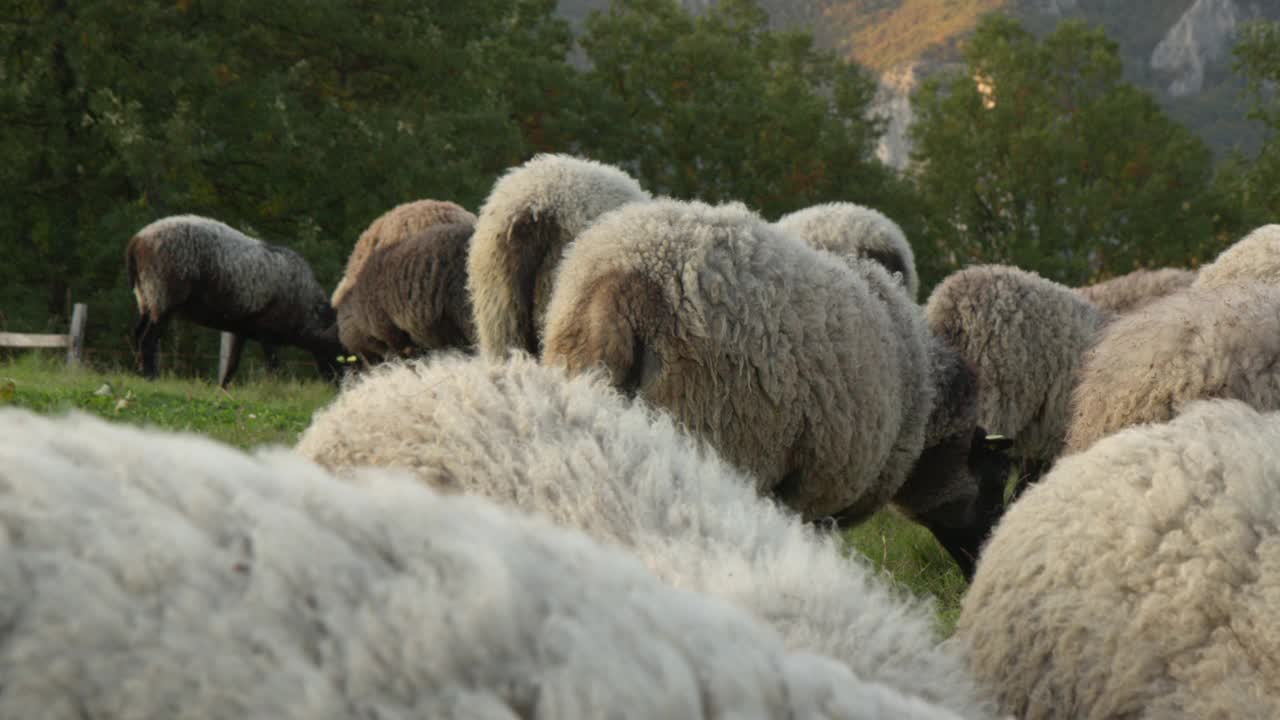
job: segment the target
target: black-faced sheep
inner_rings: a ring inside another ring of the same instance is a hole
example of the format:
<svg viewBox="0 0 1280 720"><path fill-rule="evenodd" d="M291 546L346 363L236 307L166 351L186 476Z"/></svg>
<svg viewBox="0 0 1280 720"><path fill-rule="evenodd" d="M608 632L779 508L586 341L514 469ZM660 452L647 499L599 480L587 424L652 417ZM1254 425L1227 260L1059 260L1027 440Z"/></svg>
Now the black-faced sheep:
<svg viewBox="0 0 1280 720"><path fill-rule="evenodd" d="M1192 286L1207 289L1216 288L1242 281L1261 281L1280 285L1280 224L1269 224L1257 228L1220 253L1213 262L1201 268Z"/></svg>
<svg viewBox="0 0 1280 720"><path fill-rule="evenodd" d="M1233 398L1263 411L1280 410L1280 285L1257 282L1242 282L1210 288L1189 288L1119 318L1102 332L1098 341L1085 355L1073 394L1066 452L1079 452L1105 436L1132 425L1168 421L1194 400L1210 398Z"/></svg>
<svg viewBox="0 0 1280 720"><path fill-rule="evenodd" d="M1196 279L1196 272L1178 268L1163 268L1154 270L1141 269L1088 286L1076 289L1077 293L1103 311L1115 314L1122 314L1141 307L1160 298L1189 286Z"/></svg>
<svg viewBox="0 0 1280 720"><path fill-rule="evenodd" d="M788 214L774 223L777 227L798 237L815 247L843 256L868 258L881 264L892 274L898 274L913 301L918 297L919 281L912 249L900 227L888 217L876 210L848 202L833 202L813 206Z"/></svg>
<svg viewBox="0 0 1280 720"><path fill-rule="evenodd" d="M546 308L564 249L601 214L629 202L645 201L650 197L633 178L617 168L594 161L560 154L540 154L499 178L480 211L469 255L467 274L480 351L488 357L499 358L517 347L538 356Z"/></svg>
<svg viewBox="0 0 1280 720"><path fill-rule="evenodd" d="M423 199L398 205L375 219L359 237L348 259L344 274L333 292L331 303L337 309L368 258L378 247L388 246L408 237L414 236L435 225L460 223L474 225L476 216L454 202Z"/></svg>
<svg viewBox="0 0 1280 720"><path fill-rule="evenodd" d="M484 496L583 530L602 541L629 549L660 577L677 586L725 599L769 622L783 635L790 649L822 653L845 663L860 677L949 708L966 717L990 716L961 669L963 661L938 644L928 606L906 601L883 585L866 561L846 557L838 541L757 495L750 480L682 432L669 415L617 394L597 371L570 377L517 351L501 363L449 354L379 366L347 386L331 405L318 412L294 450L334 470L364 466L403 467L433 486Z"/></svg>
<svg viewBox="0 0 1280 720"><path fill-rule="evenodd" d="M1023 459L1025 479L1035 481L1062 451L1069 419L1071 391L1084 353L1111 317L1066 287L1028 271L1001 265L972 266L951 274L933 290L924 311L931 331L955 350L978 373L978 424L990 432L1013 439L1015 453Z"/></svg>
<svg viewBox="0 0 1280 720"><path fill-rule="evenodd" d="M366 365L379 360L450 348L467 349L475 343L475 335L470 301L466 287L466 258L474 227L471 223L436 224L392 244L381 245L370 253L337 309L340 340L348 351L362 358Z"/></svg>
<svg viewBox="0 0 1280 720"><path fill-rule="evenodd" d="M974 580L965 596L956 639L968 647L971 668L996 695L1003 711L1027 720L1118 718L1174 720L1280 717L1280 624L1275 616L1280 599L1280 413L1261 414L1236 400L1194 402L1169 424L1132 427L1099 441L1085 452L1062 457L1051 472L1009 509L985 548Z"/></svg>
<svg viewBox="0 0 1280 720"><path fill-rule="evenodd" d="M158 220L142 228L129 240L125 255L128 279L137 301L139 319L133 331L133 341L140 353L140 370L146 377L156 377L156 355L161 334L175 313L198 324L235 334L230 360L218 383L225 388L235 373L246 337L268 345L294 345L312 353L323 377L337 379L338 359L344 350L337 337L336 315L306 260L293 250L252 238L218 221L193 215L177 215Z"/></svg>
<svg viewBox="0 0 1280 720"><path fill-rule="evenodd" d="M203 438L117 426L83 415L52 419L13 409L0 411L0 575L6 587L0 609L0 717L61 719L262 718L337 720L353 718L531 719L644 718L805 718L955 720L963 716L860 677L832 658L787 650L775 630L728 603L661 583L628 553L479 498L441 495L393 470L360 473L344 482L279 449L248 455Z"/></svg>

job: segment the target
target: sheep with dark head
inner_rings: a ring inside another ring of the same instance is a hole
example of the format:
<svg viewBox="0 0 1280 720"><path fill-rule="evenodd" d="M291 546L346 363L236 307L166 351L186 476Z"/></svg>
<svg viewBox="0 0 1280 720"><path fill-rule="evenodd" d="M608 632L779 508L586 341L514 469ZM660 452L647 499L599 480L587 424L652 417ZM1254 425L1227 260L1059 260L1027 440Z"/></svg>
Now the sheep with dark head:
<svg viewBox="0 0 1280 720"><path fill-rule="evenodd" d="M1137 309L1160 298L1189 286L1196 279L1196 272L1178 268L1161 268L1155 270L1141 269L1075 290L1080 295L1099 308L1109 313L1122 314Z"/></svg>
<svg viewBox="0 0 1280 720"><path fill-rule="evenodd" d="M157 376L156 357L160 336L174 313L201 325L234 334L231 358L218 384L225 387L235 373L246 337L268 345L293 345L311 352L323 376L332 380L338 376L337 357L344 351L338 339L335 313L306 260L293 250L252 238L219 221L192 215L177 215L158 220L144 227L130 239L125 252L129 283L135 295L140 318L133 332L134 345L139 349L141 370L148 378Z"/></svg>
<svg viewBox="0 0 1280 720"><path fill-rule="evenodd" d="M522 349L534 355L539 354L546 309L564 249L601 214L626 203L644 201L651 197L634 179L616 167L581 158L557 154L540 154L498 179L480 212L468 259L468 286L472 301L480 351L488 357L503 357L510 349Z"/></svg>
<svg viewBox="0 0 1280 720"><path fill-rule="evenodd" d="M391 357L400 357L448 348L468 348L475 343L475 335L470 301L466 288L466 258L474 226L470 222L434 225L391 244L380 245L369 255L337 308L337 315L340 339L348 351L361 357L366 364Z"/></svg>
<svg viewBox="0 0 1280 720"><path fill-rule="evenodd" d="M878 210L847 202L833 202L813 206L796 211L781 218L774 224L780 229L796 236L813 246L846 257L860 257L874 260L899 277L911 298L915 301L919 291L919 281L912 249L899 225Z"/></svg>
<svg viewBox="0 0 1280 720"><path fill-rule="evenodd" d="M454 202L423 199L398 205L375 219L359 237L348 259L344 274L333 293L331 302L335 309L339 307L367 259L377 248L387 246L416 235L435 225L456 223L475 224L476 216Z"/></svg>

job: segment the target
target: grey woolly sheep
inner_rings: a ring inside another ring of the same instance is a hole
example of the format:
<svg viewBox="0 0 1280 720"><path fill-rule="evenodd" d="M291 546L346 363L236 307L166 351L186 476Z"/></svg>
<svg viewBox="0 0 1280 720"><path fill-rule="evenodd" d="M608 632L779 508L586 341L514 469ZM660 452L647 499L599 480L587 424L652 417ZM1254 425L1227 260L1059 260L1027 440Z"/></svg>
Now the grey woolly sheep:
<svg viewBox="0 0 1280 720"><path fill-rule="evenodd" d="M219 221L193 215L175 215L158 220L142 228L128 241L125 255L128 279L137 302L139 319L133 331L133 340L140 353L140 371L149 378L157 376L156 357L159 339L175 312L200 325L235 334L229 362L218 382L225 388L236 371L246 337L270 346L283 344L301 347L313 355L322 375L333 381L338 373L337 357L344 351L338 339L335 314L306 260L293 250L252 238Z"/></svg>
<svg viewBox="0 0 1280 720"><path fill-rule="evenodd" d="M468 259L468 287L472 300L480 352L496 359L517 348L538 356L546 308L564 249L600 214L627 203L647 200L651 196L631 177L616 167L589 160L560 154L540 154L499 178L481 209Z"/></svg>
<svg viewBox="0 0 1280 720"><path fill-rule="evenodd" d="M1115 314L1122 314L1141 307L1160 298L1189 286L1197 278L1194 271L1177 268L1162 268L1154 270L1141 269L1094 284L1076 289L1077 293L1103 311Z"/></svg>
<svg viewBox="0 0 1280 720"><path fill-rule="evenodd" d="M1275 614L1280 595L1280 413L1261 414L1236 400L1195 401L1169 424L1133 427L1102 440L1085 452L1061 458L1048 475L1008 510L983 552L974 580L964 598L956 639L968 647L972 669L996 694L1003 710L1025 720L1125 718L1129 719L1280 718L1280 625Z"/></svg>
<svg viewBox="0 0 1280 720"><path fill-rule="evenodd" d="M919 281L912 249L899 225L877 210L848 202L833 202L813 206L789 213L774 224L785 232L789 232L816 247L842 256L862 257L874 260L900 276L903 284L913 301L918 297Z"/></svg>
<svg viewBox="0 0 1280 720"><path fill-rule="evenodd" d="M722 598L772 623L792 649L818 652L844 662L860 677L949 708L966 718L991 716L961 669L963 662L938 645L929 606L902 599L881 584L865 561L845 557L836 538L815 530L754 492L751 481L680 430L669 415L615 393L601 372L592 371L571 377L518 351L500 363L448 353L421 360L383 364L348 385L332 404L318 412L294 450L332 469L379 466L407 468L433 486L484 496L546 517L632 551L661 578L677 586Z"/></svg>
<svg viewBox="0 0 1280 720"><path fill-rule="evenodd" d="M400 473L369 471L342 482L280 449L247 455L203 438L117 426L83 415L52 419L13 409L0 411L0 526L6 539L0 565L6 588L0 640L0 718L302 718L320 720L362 717L485 718L814 718L954 720L962 716L855 675L830 657L787 651L776 631L730 604L663 584L627 553L479 498L441 495Z"/></svg>
<svg viewBox="0 0 1280 720"><path fill-rule="evenodd" d="M370 253L337 309L339 337L348 351L361 357L366 364L380 359L448 348L466 348L474 345L475 337L470 301L466 288L466 258L474 226L469 223L435 225L392 244L380 246Z"/></svg>
<svg viewBox="0 0 1280 720"><path fill-rule="evenodd" d="M393 244L403 239L414 236L435 225L460 223L474 225L476 216L454 202L425 199L399 204L376 218L359 237L348 259L344 274L333 292L331 302L335 309L339 307L367 259L377 248Z"/></svg>
<svg viewBox="0 0 1280 720"><path fill-rule="evenodd" d="M1085 356L1073 394L1066 452L1082 451L1101 438L1128 426L1169 420L1191 401L1207 398L1233 398L1262 411L1280 410L1280 285L1244 282L1212 288L1192 288L1164 298L1118 319L1108 327Z"/></svg>
<svg viewBox="0 0 1280 720"><path fill-rule="evenodd" d="M955 350L977 372L979 391L978 424L988 431L1013 439L1016 454L1027 464L1029 480L1035 480L1062 451L1069 417L1071 390L1084 353L1111 316L1066 287L1028 271L1001 265L972 266L951 274L933 290L924 310L931 331Z"/></svg>
<svg viewBox="0 0 1280 720"><path fill-rule="evenodd" d="M1240 281L1261 281L1280 285L1280 224L1269 224L1258 227L1220 253L1213 262L1200 268L1192 287L1208 289L1220 287Z"/></svg>
<svg viewBox="0 0 1280 720"><path fill-rule="evenodd" d="M666 410L736 466L754 476L760 492L778 497L808 520L831 516L853 524L869 516L897 493L921 451L934 393L928 378L927 336L922 317L900 286L878 263L857 259L852 266L777 229L739 203L716 206L665 199L623 207L600 218L566 252L548 310L543 360L575 372L603 365L615 386Z"/></svg>

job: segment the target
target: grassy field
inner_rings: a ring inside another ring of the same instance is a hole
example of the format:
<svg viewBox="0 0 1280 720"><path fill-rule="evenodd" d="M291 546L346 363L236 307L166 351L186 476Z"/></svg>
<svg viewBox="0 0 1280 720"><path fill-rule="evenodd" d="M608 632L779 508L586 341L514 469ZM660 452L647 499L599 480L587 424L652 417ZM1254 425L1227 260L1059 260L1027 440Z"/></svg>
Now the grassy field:
<svg viewBox="0 0 1280 720"><path fill-rule="evenodd" d="M221 441L244 448L267 444L292 445L309 423L313 412L333 398L334 388L318 381L282 381L251 377L244 385L234 384L225 392L208 381L168 377L150 383L133 373L99 372L90 369L68 370L59 357L28 354L15 361L0 362L0 404L10 404L52 415L76 408L115 421L205 434ZM953 630L965 581L950 559L926 530L886 510L845 534L851 549L867 556L878 569L891 576L907 592L936 599L939 626L947 635Z"/></svg>

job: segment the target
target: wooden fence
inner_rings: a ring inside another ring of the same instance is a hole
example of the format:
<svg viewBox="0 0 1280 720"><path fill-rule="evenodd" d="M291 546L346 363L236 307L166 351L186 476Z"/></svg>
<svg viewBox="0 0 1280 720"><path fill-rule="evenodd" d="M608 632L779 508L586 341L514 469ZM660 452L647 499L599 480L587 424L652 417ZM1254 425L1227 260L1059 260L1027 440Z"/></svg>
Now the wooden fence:
<svg viewBox="0 0 1280 720"><path fill-rule="evenodd" d="M87 304L75 303L73 309L69 331L65 334L33 334L0 332L0 347L39 348L66 348L66 358L68 366L78 366L82 361L84 346L85 327L87 320Z"/></svg>

